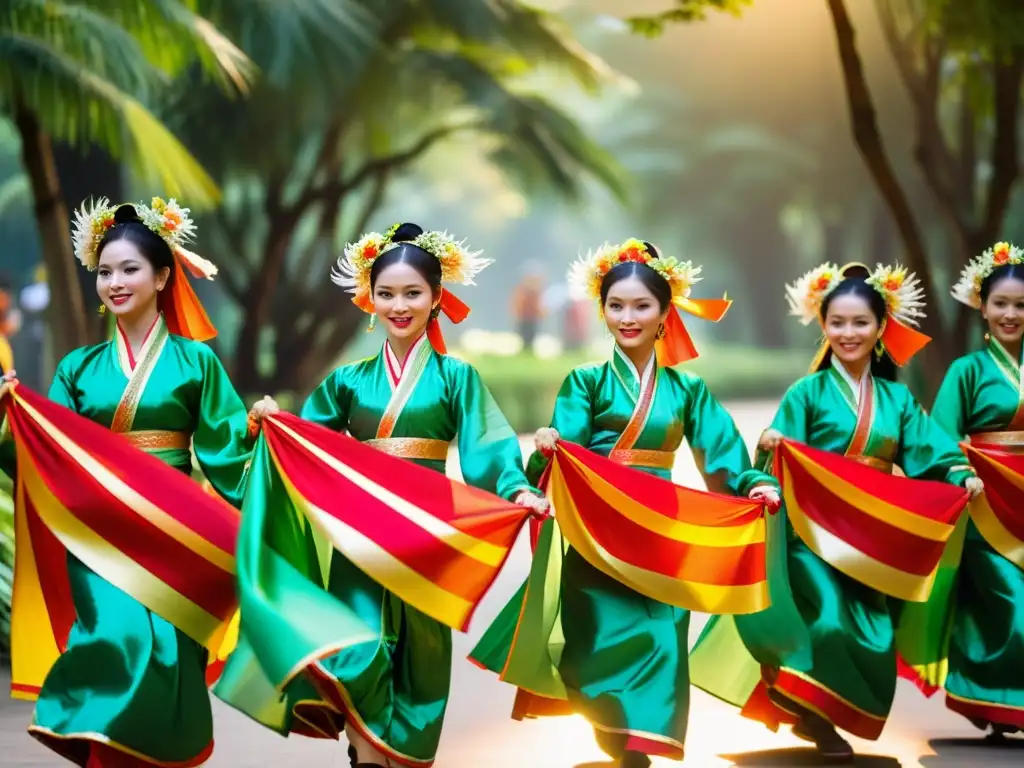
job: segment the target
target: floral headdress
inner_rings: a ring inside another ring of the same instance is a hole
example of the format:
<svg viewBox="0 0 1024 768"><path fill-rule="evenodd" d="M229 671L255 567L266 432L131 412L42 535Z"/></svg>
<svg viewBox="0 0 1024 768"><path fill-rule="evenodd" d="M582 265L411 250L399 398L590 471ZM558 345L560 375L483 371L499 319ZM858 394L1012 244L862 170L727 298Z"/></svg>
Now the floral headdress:
<svg viewBox="0 0 1024 768"><path fill-rule="evenodd" d="M472 251L465 245L465 241L458 241L446 232L427 231L410 240L397 242L393 239L401 224L396 224L384 233L371 232L364 235L355 243L347 244L332 273L332 280L354 295L352 301L363 311L370 314L374 312L370 282L370 275L374 262L382 255L406 243L419 247L437 259L441 266L442 284L475 285L474 277L492 263L493 259L481 258L481 251ZM437 309L455 323L461 323L469 313L469 308L449 291L444 290ZM435 316L427 327L430 340L437 352L445 353L445 347Z"/></svg>
<svg viewBox="0 0 1024 768"><path fill-rule="evenodd" d="M690 299L692 286L701 279L699 275L702 269L688 261L683 262L673 257L661 257L651 252L643 241L634 238L618 245L606 244L578 260L570 267L569 284L600 303L602 281L614 267L621 263L634 262L648 266L664 279L669 285L673 307L667 316L664 331L656 346L659 363L664 366L670 366L698 357L697 353L676 309L717 323L723 317L731 304L728 299Z"/></svg>
<svg viewBox="0 0 1024 768"><path fill-rule="evenodd" d="M914 329L918 324L918 319L924 317L924 291L918 278L904 267L879 265L871 272L864 264L850 263L841 268L832 263L825 263L806 273L798 280L786 286L786 296L791 315L796 316L805 326L819 319L823 301L848 277L847 273L856 268L869 272L865 282L879 293L885 301L887 314L880 340L884 349L900 367L929 342L930 338ZM825 341L818 357L828 348Z"/></svg>
<svg viewBox="0 0 1024 768"><path fill-rule="evenodd" d="M959 281L953 286L952 293L953 297L963 303L974 308L980 308L982 303L981 298L981 285L998 267L1009 265L1019 265L1024 263L1024 250L1007 242L999 242L974 259L970 261L962 271Z"/></svg>
<svg viewBox="0 0 1024 768"><path fill-rule="evenodd" d="M139 221L167 243L175 260L175 268L179 273L186 270L194 276L212 280L218 271L214 264L187 249L185 245L194 239L196 227L189 215L190 209L181 207L174 198L167 201L155 196L148 206L144 203L131 204ZM198 340L207 340L216 336L216 331L185 276L178 273L171 282L170 290L160 296L159 306L172 333ZM107 232L115 226L115 213L122 204L112 205L107 198L101 197L90 202L86 201L75 211L72 228L72 239L76 258L91 272L98 268L99 246Z"/></svg>

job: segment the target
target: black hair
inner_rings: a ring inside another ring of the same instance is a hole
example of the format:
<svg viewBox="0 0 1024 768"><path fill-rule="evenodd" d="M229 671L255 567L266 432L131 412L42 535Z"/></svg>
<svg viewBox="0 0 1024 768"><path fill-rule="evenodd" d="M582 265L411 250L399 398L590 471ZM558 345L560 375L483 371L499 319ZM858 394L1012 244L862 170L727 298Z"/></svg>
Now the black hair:
<svg viewBox="0 0 1024 768"><path fill-rule="evenodd" d="M1005 264L994 269L982 282L979 293L982 304L986 302L992 290L996 284L1006 279L1013 279L1024 282L1024 265Z"/></svg>
<svg viewBox="0 0 1024 768"><path fill-rule="evenodd" d="M824 325L829 306L835 298L845 295L855 296L865 301L881 327L887 316L887 308L885 300L881 293L867 283L866 277L861 275L858 270L846 270L844 280L822 301L820 316ZM896 381L898 368L891 358L886 353L879 357L871 353L871 373L876 378ZM832 351L829 347L816 371L824 370L831 365Z"/></svg>
<svg viewBox="0 0 1024 768"><path fill-rule="evenodd" d="M609 291L614 285L623 280L633 277L637 278L655 297L662 312L667 311L671 304L671 288L667 280L650 266L639 262L627 261L614 266L603 277L600 288L600 298L602 307L606 304ZM654 246L644 240L643 244L652 258L658 258L659 254Z"/></svg>
<svg viewBox="0 0 1024 768"><path fill-rule="evenodd" d="M423 278L435 294L440 290L442 279L442 270L440 261L428 251L410 242L425 232L417 224L403 223L397 227L391 238L392 243L400 243L375 259L370 270L371 292L381 272L389 266L400 263L404 263L416 270Z"/></svg>
<svg viewBox="0 0 1024 768"><path fill-rule="evenodd" d="M129 204L118 206L114 215L114 224L106 233L97 247L97 261L106 246L113 241L124 240L131 242L150 263L156 272L166 268L170 270L168 286L174 275L174 257L168 243L161 237L143 224L134 206Z"/></svg>

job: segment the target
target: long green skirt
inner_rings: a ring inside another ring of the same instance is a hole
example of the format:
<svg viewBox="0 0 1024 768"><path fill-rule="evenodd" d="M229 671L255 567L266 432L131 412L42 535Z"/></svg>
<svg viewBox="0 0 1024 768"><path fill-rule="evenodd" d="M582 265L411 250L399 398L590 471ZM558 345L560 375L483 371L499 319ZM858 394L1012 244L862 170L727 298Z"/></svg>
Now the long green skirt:
<svg viewBox="0 0 1024 768"><path fill-rule="evenodd" d="M308 672L323 703L336 717L334 727L340 731L346 721L377 749L395 763L412 766L430 765L436 755L449 695L452 652L451 629L406 604L366 575L338 552L333 552L328 590L379 635L379 643L361 643L324 658L309 668ZM309 710L317 704L308 701L296 704L295 713L308 722L317 722L317 716Z"/></svg>
<svg viewBox="0 0 1024 768"><path fill-rule="evenodd" d="M984 539L971 521L966 538L958 576L955 609L949 648L949 668L946 685L948 707L972 719L1024 728L1024 571L994 550Z"/></svg>
<svg viewBox="0 0 1024 768"><path fill-rule="evenodd" d="M563 713L555 697L567 697L568 708L585 716L594 728L600 747L615 759L627 750L682 760L689 708L688 643L689 612L646 598L592 567L574 549L568 548L561 563L551 563L551 551L557 560L561 549L545 544L554 522L550 522L538 548L529 581L487 631L469 658L521 688L516 715L527 716ZM531 596L558 609L533 612ZM550 626L552 615L560 611L556 626Z"/></svg>
<svg viewBox="0 0 1024 768"><path fill-rule="evenodd" d="M212 715L206 680L207 652L204 648L109 582L105 581L69 553L67 560L71 591L77 615L66 648L44 680L29 733L70 761L85 767L92 744L102 744L154 765L194 766L206 761L213 749Z"/></svg>

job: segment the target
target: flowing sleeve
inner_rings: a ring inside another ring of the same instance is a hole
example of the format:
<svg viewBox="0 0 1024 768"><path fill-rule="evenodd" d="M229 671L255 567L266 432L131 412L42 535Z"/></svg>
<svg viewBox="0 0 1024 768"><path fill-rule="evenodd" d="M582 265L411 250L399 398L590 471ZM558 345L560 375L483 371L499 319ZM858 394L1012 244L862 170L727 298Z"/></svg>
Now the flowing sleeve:
<svg viewBox="0 0 1024 768"><path fill-rule="evenodd" d="M193 435L193 449L198 463L206 478L217 492L234 506L241 507L246 471L252 455L253 442L248 434L247 410L215 353L206 345L196 342L202 374L202 386L195 429Z"/></svg>
<svg viewBox="0 0 1024 768"><path fill-rule="evenodd" d="M797 442L808 443L808 423L811 415L809 399L806 390L806 379L802 379L790 387L784 396L772 421L770 428L779 432L783 437ZM754 466L761 469L770 468L772 464L772 452L765 451L758 448Z"/></svg>
<svg viewBox="0 0 1024 768"><path fill-rule="evenodd" d="M681 415L684 426L684 434L698 467L701 472L710 491L745 496L754 486L767 484L777 487L777 483L773 477L752 468L747 448L731 416L710 392L703 380L695 376L688 376L690 388L689 412Z"/></svg>
<svg viewBox="0 0 1024 768"><path fill-rule="evenodd" d="M339 368L334 371L312 392L303 405L300 414L302 418L339 432L347 430L353 390L345 384L345 368Z"/></svg>
<svg viewBox="0 0 1024 768"><path fill-rule="evenodd" d="M933 419L927 415L913 396L904 387L905 400L901 416L900 445L896 461L908 477L941 481L962 486L966 480L974 474L955 440Z"/></svg>
<svg viewBox="0 0 1024 768"><path fill-rule="evenodd" d="M561 439L587 447L592 435L593 423L591 406L592 396L588 382L587 369L576 368L564 380L557 396L550 426L558 432ZM526 473L531 483L537 484L551 460L538 451L534 451L527 462Z"/></svg>
<svg viewBox="0 0 1024 768"><path fill-rule="evenodd" d="M450 377L449 382L453 397L454 417L457 424L460 465L463 476L467 483L512 501L521 491L540 492L527 481L523 467L522 454L517 436L475 369L466 363L446 358Z"/></svg>
<svg viewBox="0 0 1024 768"><path fill-rule="evenodd" d="M975 390L971 374L972 369L966 364L966 360L962 359L952 365L945 376L935 399L930 417L951 437L956 440L960 440L967 434L969 417L968 404L972 399L971 394Z"/></svg>

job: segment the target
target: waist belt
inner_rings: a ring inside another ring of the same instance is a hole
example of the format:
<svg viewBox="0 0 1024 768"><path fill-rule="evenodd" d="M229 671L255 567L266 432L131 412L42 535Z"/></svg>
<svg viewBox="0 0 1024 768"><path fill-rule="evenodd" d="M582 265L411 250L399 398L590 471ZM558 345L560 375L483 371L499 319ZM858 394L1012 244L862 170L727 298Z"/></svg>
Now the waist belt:
<svg viewBox="0 0 1024 768"><path fill-rule="evenodd" d="M887 461L879 458L860 455L851 455L845 457L861 464L880 470L888 474L892 474L893 468L893 462Z"/></svg>
<svg viewBox="0 0 1024 768"><path fill-rule="evenodd" d="M675 452L656 450L612 449L608 458L617 463L627 466L634 467L657 468L671 471L675 462Z"/></svg>
<svg viewBox="0 0 1024 768"><path fill-rule="evenodd" d="M980 432L970 435L971 444L982 446L987 445L1012 453L1024 453L1024 431L999 431L997 432Z"/></svg>
<svg viewBox="0 0 1024 768"><path fill-rule="evenodd" d="M149 452L164 450L180 450L189 451L191 442L191 435L186 432L163 430L140 430L121 433L133 446L141 450Z"/></svg>
<svg viewBox="0 0 1024 768"><path fill-rule="evenodd" d="M387 438L366 440L365 444L373 447L389 455L409 459L446 461L449 450L449 443L443 440L420 438L403 438Z"/></svg>

